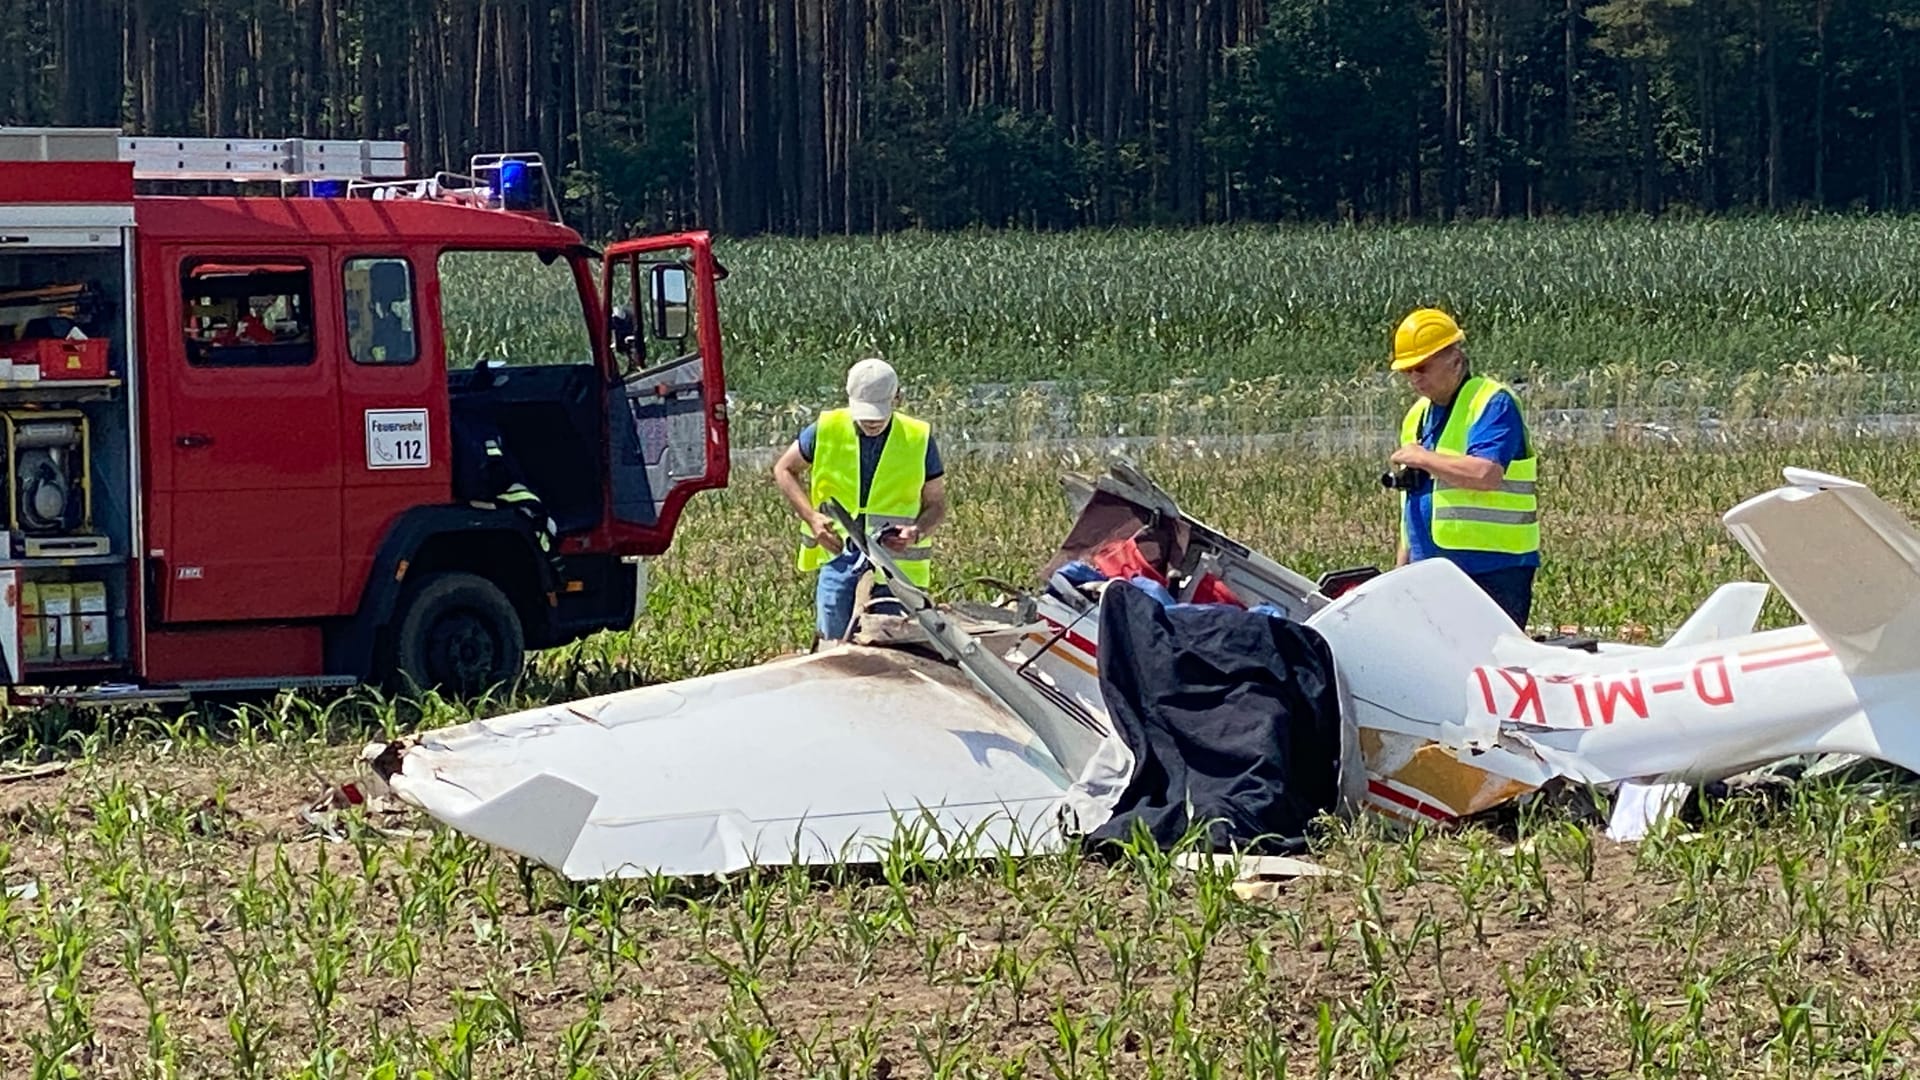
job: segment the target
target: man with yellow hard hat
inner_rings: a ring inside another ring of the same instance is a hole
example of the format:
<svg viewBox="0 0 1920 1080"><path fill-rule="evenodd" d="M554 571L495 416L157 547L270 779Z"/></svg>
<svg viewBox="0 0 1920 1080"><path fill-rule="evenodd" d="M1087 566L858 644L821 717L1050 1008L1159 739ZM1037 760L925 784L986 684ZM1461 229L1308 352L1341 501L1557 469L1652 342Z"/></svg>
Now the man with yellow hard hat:
<svg viewBox="0 0 1920 1080"><path fill-rule="evenodd" d="M1534 576L1540 564L1540 540L1535 489L1537 459L1516 398L1508 387L1490 378L1472 374L1462 347L1464 332L1447 312L1424 307L1409 314L1395 330L1391 369L1404 375L1418 397L1403 420L1399 448L1391 456L1402 498L1401 535L1397 564L1441 556L1455 563L1500 605L1521 629L1525 629L1531 611Z"/></svg>

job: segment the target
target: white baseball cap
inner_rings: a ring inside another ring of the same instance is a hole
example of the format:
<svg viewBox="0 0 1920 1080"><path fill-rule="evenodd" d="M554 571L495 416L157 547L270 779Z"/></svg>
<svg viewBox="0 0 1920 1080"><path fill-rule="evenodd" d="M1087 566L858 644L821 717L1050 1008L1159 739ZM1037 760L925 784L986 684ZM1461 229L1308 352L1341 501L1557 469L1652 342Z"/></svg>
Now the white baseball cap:
<svg viewBox="0 0 1920 1080"><path fill-rule="evenodd" d="M850 413L855 420L882 421L890 418L898 388L896 371L888 363L878 358L866 358L853 365L847 376L847 391Z"/></svg>

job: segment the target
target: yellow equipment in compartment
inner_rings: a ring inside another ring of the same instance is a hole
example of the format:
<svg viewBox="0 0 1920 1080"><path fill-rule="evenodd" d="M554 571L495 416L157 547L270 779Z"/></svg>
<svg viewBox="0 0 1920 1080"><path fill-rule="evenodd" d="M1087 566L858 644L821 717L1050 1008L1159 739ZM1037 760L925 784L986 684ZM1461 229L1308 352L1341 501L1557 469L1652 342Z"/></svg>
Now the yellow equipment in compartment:
<svg viewBox="0 0 1920 1080"><path fill-rule="evenodd" d="M21 538L26 558L102 554L108 551L107 539L93 534L91 488L90 431L87 416L79 410L7 410L0 413L0 435L4 436L7 479L6 525L10 533Z"/></svg>
<svg viewBox="0 0 1920 1080"><path fill-rule="evenodd" d="M41 582L39 586L38 603L42 630L39 659L61 660L72 656L73 586L65 582Z"/></svg>
<svg viewBox="0 0 1920 1080"><path fill-rule="evenodd" d="M74 581L73 586L74 602L72 644L72 654L78 659L93 660L105 657L110 649L110 633L108 623L107 592L105 582L95 581Z"/></svg>
<svg viewBox="0 0 1920 1080"><path fill-rule="evenodd" d="M108 622L108 596L105 583L97 580L27 582L21 583L19 614L22 659L29 663L101 659L108 655L111 646Z"/></svg>
<svg viewBox="0 0 1920 1080"><path fill-rule="evenodd" d="M21 583L19 613L21 646L24 660L32 661L45 659L47 654L47 636L42 616L40 597L40 586L34 582Z"/></svg>

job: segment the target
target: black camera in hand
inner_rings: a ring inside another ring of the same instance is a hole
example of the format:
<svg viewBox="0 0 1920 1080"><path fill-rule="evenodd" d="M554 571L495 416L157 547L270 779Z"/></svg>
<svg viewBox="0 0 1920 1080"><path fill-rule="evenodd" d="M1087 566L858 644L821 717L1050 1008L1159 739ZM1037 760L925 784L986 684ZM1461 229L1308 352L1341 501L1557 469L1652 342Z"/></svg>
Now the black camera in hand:
<svg viewBox="0 0 1920 1080"><path fill-rule="evenodd" d="M1383 473L1380 479L1384 489L1402 491L1412 491L1423 484L1429 479L1429 475L1425 470L1408 467L1403 467Z"/></svg>

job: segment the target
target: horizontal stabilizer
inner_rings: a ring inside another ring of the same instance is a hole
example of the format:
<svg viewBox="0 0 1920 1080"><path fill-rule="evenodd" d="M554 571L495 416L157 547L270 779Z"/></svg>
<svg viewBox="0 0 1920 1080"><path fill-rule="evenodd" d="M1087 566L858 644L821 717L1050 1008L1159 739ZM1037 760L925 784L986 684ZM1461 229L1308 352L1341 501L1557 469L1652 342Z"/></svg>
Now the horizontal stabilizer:
<svg viewBox="0 0 1920 1080"><path fill-rule="evenodd" d="M1863 486L1849 480L1796 469L1786 471L1790 484L1743 502L1724 515L1726 526L1814 631L1833 649L1846 671L1857 676L1913 671L1920 656L1920 539L1906 519Z"/></svg>
<svg viewBox="0 0 1920 1080"><path fill-rule="evenodd" d="M1665 643L1665 647L1683 647L1742 636L1753 632L1769 590L1765 583L1747 582L1735 582L1721 585Z"/></svg>

